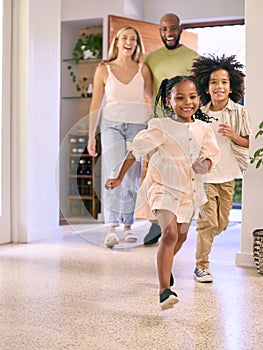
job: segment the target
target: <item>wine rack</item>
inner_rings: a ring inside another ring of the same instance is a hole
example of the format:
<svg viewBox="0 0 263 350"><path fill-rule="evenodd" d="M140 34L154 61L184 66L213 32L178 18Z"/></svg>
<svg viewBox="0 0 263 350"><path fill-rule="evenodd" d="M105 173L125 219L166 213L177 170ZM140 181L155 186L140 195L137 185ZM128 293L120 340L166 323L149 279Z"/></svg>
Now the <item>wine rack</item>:
<svg viewBox="0 0 263 350"><path fill-rule="evenodd" d="M100 210L99 201L95 191L94 180L94 170L96 162L96 158L89 156L87 150L88 135L83 134L70 134L68 137L68 185L67 208L67 216L70 218L86 218L89 214L93 217L96 218Z"/></svg>

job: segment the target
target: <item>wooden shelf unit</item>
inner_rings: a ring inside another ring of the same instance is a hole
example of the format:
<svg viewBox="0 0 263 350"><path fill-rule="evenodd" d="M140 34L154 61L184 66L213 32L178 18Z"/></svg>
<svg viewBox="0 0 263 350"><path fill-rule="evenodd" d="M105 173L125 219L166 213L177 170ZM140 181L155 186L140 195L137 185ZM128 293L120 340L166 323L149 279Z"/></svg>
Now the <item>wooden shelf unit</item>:
<svg viewBox="0 0 263 350"><path fill-rule="evenodd" d="M94 189L94 181L96 182L97 192L100 192L100 175L98 170L95 180L93 172L96 163L96 159L89 157L85 151L88 140L88 117L91 99L89 96L82 97L81 94L86 90L77 91L76 82L81 84L81 80L85 77L85 87L92 83L96 67L102 58L96 58L80 59L78 63L75 62L72 55L73 49L78 39L82 33L93 34L103 33L103 18L99 18L95 20L91 19L77 23L73 22L63 22L61 28L61 96L60 111L61 115L60 134L60 142L61 146L60 157L60 179L59 183L60 219L60 224L91 221L99 215L100 211L100 203ZM86 163L86 169L89 169L90 174L81 174L77 173L77 169L81 172L81 167L84 168L85 161L91 162L91 168ZM74 72L76 79L74 83L69 72ZM70 138L77 138L76 144L70 143ZM85 139L85 146L78 140L83 138ZM69 168L74 165L76 172ZM72 148L77 148L77 152L72 152ZM80 153L81 146L84 150Z"/></svg>
<svg viewBox="0 0 263 350"><path fill-rule="evenodd" d="M73 134L68 134L68 185L67 208L67 215L69 218L76 217L80 218L83 217L87 217L89 214L96 219L100 209L100 204L95 190L94 177L94 170L96 162L96 158L92 157L87 154L87 148L88 136L81 133L77 133Z"/></svg>

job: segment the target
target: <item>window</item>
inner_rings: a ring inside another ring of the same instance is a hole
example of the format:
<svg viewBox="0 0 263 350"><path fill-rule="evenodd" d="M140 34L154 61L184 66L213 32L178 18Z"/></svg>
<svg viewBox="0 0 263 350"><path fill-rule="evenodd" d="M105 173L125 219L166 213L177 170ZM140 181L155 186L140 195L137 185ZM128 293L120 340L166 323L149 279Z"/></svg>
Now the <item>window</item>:
<svg viewBox="0 0 263 350"><path fill-rule="evenodd" d="M239 25L228 25L208 27L190 28L185 30L198 34L198 53L201 55L210 53L220 56L224 54L227 56L236 55L238 61L245 65L245 27L244 23Z"/></svg>

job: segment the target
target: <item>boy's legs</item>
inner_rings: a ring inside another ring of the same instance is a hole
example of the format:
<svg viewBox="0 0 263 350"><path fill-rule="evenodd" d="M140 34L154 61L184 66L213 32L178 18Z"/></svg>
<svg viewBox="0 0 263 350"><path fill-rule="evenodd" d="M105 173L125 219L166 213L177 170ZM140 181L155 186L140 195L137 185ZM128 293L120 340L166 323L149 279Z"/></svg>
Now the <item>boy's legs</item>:
<svg viewBox="0 0 263 350"><path fill-rule="evenodd" d="M209 272L209 254L210 254L214 238L218 234L227 228L229 215L232 205L233 195L235 182L234 180L220 184L207 184L206 192L208 201L201 210L197 221L197 233L196 256L196 267L194 277L199 282L212 282L213 278Z"/></svg>
<svg viewBox="0 0 263 350"><path fill-rule="evenodd" d="M215 184L206 184L206 189L207 201L200 211L197 221L197 230L196 256L196 269L209 269L209 256L211 249L214 237L217 231L218 227L218 199L219 195Z"/></svg>

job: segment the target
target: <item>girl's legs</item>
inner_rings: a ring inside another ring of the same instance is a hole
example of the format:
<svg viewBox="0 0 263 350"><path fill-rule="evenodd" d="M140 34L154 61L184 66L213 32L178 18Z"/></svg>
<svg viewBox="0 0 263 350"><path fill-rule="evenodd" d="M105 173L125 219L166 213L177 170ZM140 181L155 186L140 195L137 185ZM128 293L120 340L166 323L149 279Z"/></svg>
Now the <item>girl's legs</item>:
<svg viewBox="0 0 263 350"><path fill-rule="evenodd" d="M172 268L174 255L179 251L182 246L183 242L186 240L188 231L190 224L185 224L177 223L177 218L174 214L169 211L165 210L157 210L156 215L162 230L162 234L157 255L157 264L158 272L160 287L160 294L162 294L165 289L170 289L170 279Z"/></svg>
<svg viewBox="0 0 263 350"><path fill-rule="evenodd" d="M176 255L181 248L184 242L186 241L188 232L191 224L191 222L189 223L181 223L177 224L179 233L178 235L178 239L174 250L174 256Z"/></svg>

